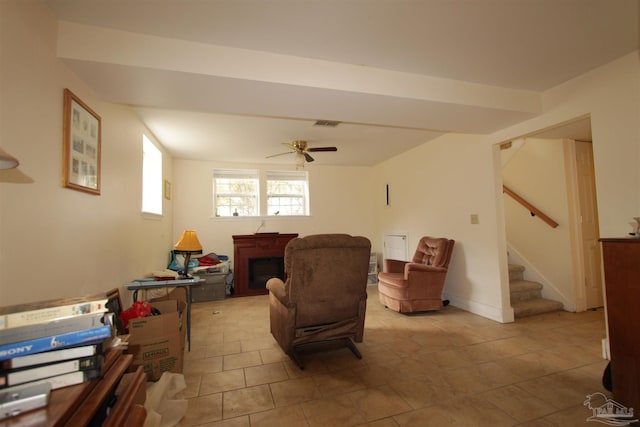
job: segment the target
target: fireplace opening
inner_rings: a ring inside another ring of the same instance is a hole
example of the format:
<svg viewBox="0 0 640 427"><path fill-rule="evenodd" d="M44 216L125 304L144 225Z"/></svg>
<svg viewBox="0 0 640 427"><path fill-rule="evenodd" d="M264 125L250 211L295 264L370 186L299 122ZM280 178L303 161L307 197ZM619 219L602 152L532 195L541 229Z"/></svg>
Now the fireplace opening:
<svg viewBox="0 0 640 427"><path fill-rule="evenodd" d="M266 289L266 282L270 279L276 277L284 280L284 257L267 257L263 258L251 258L248 260L249 264L249 289Z"/></svg>

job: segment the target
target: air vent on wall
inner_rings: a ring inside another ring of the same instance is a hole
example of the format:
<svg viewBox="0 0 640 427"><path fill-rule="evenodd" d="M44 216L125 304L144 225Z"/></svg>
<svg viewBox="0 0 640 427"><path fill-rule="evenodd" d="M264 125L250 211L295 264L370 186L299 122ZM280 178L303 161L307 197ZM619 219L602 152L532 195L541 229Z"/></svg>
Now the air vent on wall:
<svg viewBox="0 0 640 427"><path fill-rule="evenodd" d="M341 122L337 121L325 120L317 120L314 124L314 126L329 127L334 127L338 126Z"/></svg>

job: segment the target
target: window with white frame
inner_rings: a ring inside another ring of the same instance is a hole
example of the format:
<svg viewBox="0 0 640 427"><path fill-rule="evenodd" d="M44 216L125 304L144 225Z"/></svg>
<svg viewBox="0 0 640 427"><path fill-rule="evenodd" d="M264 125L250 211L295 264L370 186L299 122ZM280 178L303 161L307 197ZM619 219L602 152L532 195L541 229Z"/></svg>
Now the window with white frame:
<svg viewBox="0 0 640 427"><path fill-rule="evenodd" d="M143 172L142 181L142 212L162 215L162 152L143 134L143 163L142 168Z"/></svg>
<svg viewBox="0 0 640 427"><path fill-rule="evenodd" d="M259 203L259 175L257 170L215 169L213 178L214 202L214 211L216 217L245 216L260 216Z"/></svg>
<svg viewBox="0 0 640 427"><path fill-rule="evenodd" d="M267 215L290 216L303 216L309 214L308 191L308 175L306 171L266 171L266 180Z"/></svg>

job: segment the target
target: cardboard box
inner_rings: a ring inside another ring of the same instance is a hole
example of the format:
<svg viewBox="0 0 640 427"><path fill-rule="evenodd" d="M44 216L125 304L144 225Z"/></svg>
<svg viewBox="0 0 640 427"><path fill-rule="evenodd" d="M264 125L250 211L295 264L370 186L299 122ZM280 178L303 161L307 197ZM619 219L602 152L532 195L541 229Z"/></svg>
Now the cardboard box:
<svg viewBox="0 0 640 427"><path fill-rule="evenodd" d="M129 332L130 336L127 352L134 355L132 370L141 364L150 381L157 381L164 371L182 373L186 328L186 302L177 300L154 301L151 304L160 311L160 315L134 319L129 322Z"/></svg>

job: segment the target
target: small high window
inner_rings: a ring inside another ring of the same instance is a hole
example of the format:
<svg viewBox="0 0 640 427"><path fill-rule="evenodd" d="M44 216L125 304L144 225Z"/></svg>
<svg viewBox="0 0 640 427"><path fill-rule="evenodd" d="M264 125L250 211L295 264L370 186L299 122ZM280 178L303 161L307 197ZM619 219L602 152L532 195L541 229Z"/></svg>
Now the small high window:
<svg viewBox="0 0 640 427"><path fill-rule="evenodd" d="M142 181L142 212L162 215L162 152L143 134L143 163L142 168L143 172Z"/></svg>

